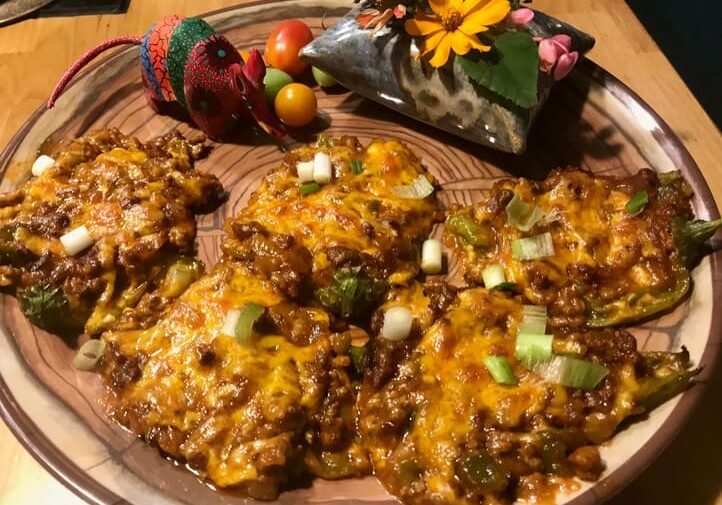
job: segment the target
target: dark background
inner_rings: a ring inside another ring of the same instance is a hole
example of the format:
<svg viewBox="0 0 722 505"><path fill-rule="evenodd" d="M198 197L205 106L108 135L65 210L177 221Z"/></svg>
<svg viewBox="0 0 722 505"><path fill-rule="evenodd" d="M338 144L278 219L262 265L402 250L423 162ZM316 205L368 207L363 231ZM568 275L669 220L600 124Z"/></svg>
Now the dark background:
<svg viewBox="0 0 722 505"><path fill-rule="evenodd" d="M717 126L722 130L722 0L627 0L628 4L641 21Z"/></svg>
<svg viewBox="0 0 722 505"><path fill-rule="evenodd" d="M38 13L38 16L55 16L78 15L100 14L113 13L121 13L126 12L130 0L58 0L41 9Z"/></svg>

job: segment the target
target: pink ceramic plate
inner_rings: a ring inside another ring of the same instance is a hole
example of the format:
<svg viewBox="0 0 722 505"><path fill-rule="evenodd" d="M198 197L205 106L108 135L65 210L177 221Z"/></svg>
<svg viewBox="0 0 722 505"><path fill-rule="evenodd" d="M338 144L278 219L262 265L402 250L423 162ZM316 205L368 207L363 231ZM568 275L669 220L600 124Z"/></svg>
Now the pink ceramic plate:
<svg viewBox="0 0 722 505"><path fill-rule="evenodd" d="M354 134L365 142L380 136L397 137L412 146L442 185L440 196L444 203L470 203L481 198L494 181L509 174L539 176L559 165L577 165L597 173L626 174L646 165L662 172L679 168L695 190L694 206L699 218L711 219L719 217L710 190L681 142L655 113L631 91L595 64L585 61L554 92L531 135L528 154L519 157L486 150L407 119L350 93L318 94L321 115L315 126L334 135ZM97 376L75 371L70 364L74 351L59 338L34 328L19 314L15 299L5 296L0 299L0 413L23 444L55 476L92 504L238 504L252 501L232 494L215 491L197 480L189 471L162 457L107 418L99 401L102 388ZM583 484L575 494L560 497L560 503L592 504L612 495L647 467L677 433L701 395L717 355L720 342L721 275L718 254L707 257L694 272L695 288L690 298L672 313L632 330L644 349L667 350L687 346L695 363L705 367L696 386L654 411L649 417L628 427L601 451L608 467L598 484ZM26 178L39 147L98 128L117 127L144 140L178 127L185 132L189 126L155 114L144 103L135 47L116 53L90 69L69 88L52 111L37 110L0 155L1 190L9 190ZM262 176L281 161L282 153L276 144L260 142L251 135L239 134L238 142L215 146L209 158L198 165L200 169L215 172L230 192L229 203L200 221L199 253L210 264L217 258L223 220L242 207ZM351 1L302 0L298 1L265 1L208 15L207 20L239 47L262 47L273 26L283 18L302 18L316 31L351 8ZM278 503L382 504L394 502L373 478L333 482L317 480L312 487L282 494Z"/></svg>

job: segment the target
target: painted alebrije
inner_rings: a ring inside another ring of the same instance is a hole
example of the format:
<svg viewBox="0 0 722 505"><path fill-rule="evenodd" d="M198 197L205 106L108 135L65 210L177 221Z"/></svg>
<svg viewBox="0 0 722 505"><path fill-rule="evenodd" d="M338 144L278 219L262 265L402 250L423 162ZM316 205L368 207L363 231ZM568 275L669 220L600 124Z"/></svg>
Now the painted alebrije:
<svg viewBox="0 0 722 505"><path fill-rule="evenodd" d="M171 36L176 28L181 23L182 18L176 15L167 16L159 20L153 25L144 38L141 50L141 58L145 52L152 68L153 74L158 85L160 94L159 99L171 102L176 100L170 81L166 59Z"/></svg>
<svg viewBox="0 0 722 505"><path fill-rule="evenodd" d="M158 81L152 64L150 52L148 46L148 39L158 23L154 23L143 38L141 43L140 52L141 71L144 87L156 101L163 101L164 99L163 94Z"/></svg>
<svg viewBox="0 0 722 505"><path fill-rule="evenodd" d="M230 42L224 38L212 34L203 44L196 44L189 54L184 69L184 95L188 105L187 110L196 124L205 131L225 131L229 125L225 123L232 117L233 113L241 109L243 101L237 90L236 76L234 71L243 61L240 55Z"/></svg>
<svg viewBox="0 0 722 505"><path fill-rule="evenodd" d="M167 56L167 62L166 64L170 78L170 82L177 101L184 107L186 107L185 97L183 87L184 71L186 62L190 53L196 44L210 37L214 33L212 28L204 20L197 18L186 18L177 26L170 39Z"/></svg>
<svg viewBox="0 0 722 505"><path fill-rule="evenodd" d="M143 37L121 37L107 41L87 52L66 72L56 86L47 103L48 108L52 108L57 99L74 75L92 60L107 49L127 44L140 45L141 76L148 103L158 112L165 110L162 103L175 101L185 109L198 127L211 137L218 138L224 135L232 124L249 112L263 129L276 135L282 135L283 131L278 121L270 112L265 100L263 80L266 68L258 50L250 50L248 61L244 61L234 46L223 35L215 34L211 26L199 18L182 18L178 16L167 16L154 23Z"/></svg>

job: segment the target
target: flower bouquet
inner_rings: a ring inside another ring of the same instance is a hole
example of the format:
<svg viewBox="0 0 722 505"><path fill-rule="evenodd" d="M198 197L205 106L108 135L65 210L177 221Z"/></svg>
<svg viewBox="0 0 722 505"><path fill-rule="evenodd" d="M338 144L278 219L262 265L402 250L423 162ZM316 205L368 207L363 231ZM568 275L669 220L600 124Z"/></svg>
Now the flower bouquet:
<svg viewBox="0 0 722 505"><path fill-rule="evenodd" d="M581 56L594 45L594 38L562 22L509 0L364 0L356 8L301 51L302 58L331 75L347 88L406 115L477 143L512 153L525 151L527 135L533 121L555 82L567 76Z"/></svg>

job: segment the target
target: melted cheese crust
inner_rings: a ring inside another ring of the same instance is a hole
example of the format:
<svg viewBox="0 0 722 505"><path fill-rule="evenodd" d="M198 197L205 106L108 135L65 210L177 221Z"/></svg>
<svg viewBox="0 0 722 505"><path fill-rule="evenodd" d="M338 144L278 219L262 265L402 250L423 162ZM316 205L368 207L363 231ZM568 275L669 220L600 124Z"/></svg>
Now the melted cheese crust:
<svg viewBox="0 0 722 505"><path fill-rule="evenodd" d="M3 194L0 200L0 228L2 235L0 261L0 285L24 288L43 281L58 284L67 298L72 313L88 319L84 329L90 333L97 333L117 323L127 326L149 323L158 313L149 306L164 306L161 284L170 264L181 255L193 255L196 231L195 212L219 204L224 190L215 177L193 170L193 162L202 152L203 145L190 143L176 133L143 144L114 130L95 132L59 147L51 154L57 163L41 175L24 183L15 192ZM69 256L59 240L62 235L84 225L94 239L94 245L74 256ZM165 286L167 292L183 291L179 286Z"/></svg>
<svg viewBox="0 0 722 505"><path fill-rule="evenodd" d="M234 488L255 498L271 499L305 473L332 479L367 474L371 468L354 426L354 388L348 376L350 335L348 327L317 306L305 280L313 286L325 286L335 270L348 265L366 269L389 283L404 283L418 273L418 248L440 216L435 198L405 199L395 196L393 187L410 183L421 174L432 180L406 146L394 141L374 141L364 150L355 139L340 139L325 147L305 147L290 153L281 167L266 176L247 207L225 225L230 235L223 245L224 257L212 271L190 287L155 326L143 331L106 332L105 381L110 385L115 418L167 454L187 462L217 486ZM328 153L333 160L334 180L310 196L300 194L295 163L311 159L318 152ZM253 343L247 347L221 332L227 312L253 302L266 310L255 326ZM350 159L363 160L363 170L357 174L350 170Z"/></svg>
<svg viewBox="0 0 722 505"><path fill-rule="evenodd" d="M144 331L106 332L103 336L109 345L108 366L104 374L114 391L114 414L119 421L170 455L188 462L220 487L235 486L252 494L256 486L277 487L300 468L293 468L293 460L299 458L298 449L303 431L322 406L331 375L338 366L332 359L327 315L316 308L300 309L315 323L307 345L295 345L281 335L267 334L256 337L252 346L241 346L235 338L221 332L227 312L250 302L267 308L280 303L283 298L270 282L257 279L243 265L222 263L183 294L156 326ZM269 497L256 489L255 495Z"/></svg>
<svg viewBox="0 0 722 505"><path fill-rule="evenodd" d="M634 370L639 356L634 349L634 339L628 334L555 336L555 352L567 351L575 343L577 351L607 367L611 373L595 391L585 392L546 382L525 368L514 356L517 329L523 313L520 300L495 291L471 289L459 293L457 300L420 336L413 336L404 356L398 359L392 376L380 387L373 384L373 370L368 370L359 405L359 426L377 476L390 492L411 504L447 504L504 503L510 485L517 486L516 497L552 500L557 489L574 484L564 479L578 474L593 480L602 467L593 445L609 439L622 420L642 410L639 404L639 373ZM519 383L511 387L496 383L485 368L482 360L489 355L506 356ZM480 482L469 483L463 469L472 455L492 462L476 473ZM558 436L576 439L561 448L561 456L550 456L548 445ZM397 299L415 300L413 311L424 314L426 304L419 301L418 290L412 287L409 296L397 295ZM557 471L549 471L545 458L556 457Z"/></svg>
<svg viewBox="0 0 722 505"><path fill-rule="evenodd" d="M494 264L503 267L507 281L517 284L531 304L548 306L555 326L607 326L642 319L667 308L683 297L688 287L689 275L679 256L672 231L671 220L676 216L691 217L689 188L683 183L674 194L670 191L661 199L657 194L663 191L654 171L645 170L626 178L601 177L579 170L567 169L553 172L543 183L523 179L507 179L497 183L486 200L470 208L458 210L456 214L469 216L480 228L479 245L471 245L457 234L446 232L446 243L460 254L466 276L475 283L481 283L483 269ZM517 239L545 233L550 232L554 246L554 255L533 260L516 260L512 252L512 242ZM508 223L505 207L513 195L541 209L546 217L526 233ZM626 207L632 195L641 190L648 192L649 202L641 213L631 216Z"/></svg>
<svg viewBox="0 0 722 505"><path fill-rule="evenodd" d="M269 232L291 236L311 252L314 276L318 284L323 284L325 273L336 268L328 254L330 249L341 247L362 254L362 261L373 265L389 283L403 285L415 277L419 270L419 254L421 242L427 238L434 223L442 219L437 201L434 197L416 199L402 198L396 195L393 188L411 184L418 176L424 176L433 185L434 178L424 170L419 160L407 146L395 140L374 140L364 149L355 138L344 137L327 147L305 146L291 153L280 168L266 176L246 207L226 227L230 235L234 235L234 227L244 223L258 223ZM300 193L296 166L298 162L311 161L318 152L326 153L331 157L335 180L314 193L305 196ZM356 175L352 170L351 160L359 160L362 164L362 171ZM232 240L226 247L231 250L234 246Z"/></svg>

